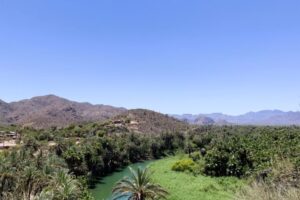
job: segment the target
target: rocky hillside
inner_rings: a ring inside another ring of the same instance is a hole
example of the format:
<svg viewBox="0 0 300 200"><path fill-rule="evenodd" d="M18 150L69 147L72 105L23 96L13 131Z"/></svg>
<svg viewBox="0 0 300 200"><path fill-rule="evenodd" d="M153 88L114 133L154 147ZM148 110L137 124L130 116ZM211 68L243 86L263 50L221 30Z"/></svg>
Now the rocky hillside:
<svg viewBox="0 0 300 200"><path fill-rule="evenodd" d="M46 96L41 96L26 100L22 100L17 102L7 103L0 100L0 124L16 124L28 126L32 126L36 128L47 128L53 126L58 126L62 127L73 123L95 121L103 121L110 118L121 114L127 110L123 108L118 108L110 106L104 105L94 105L87 103L80 103L72 101L52 95L48 95Z"/></svg>
<svg viewBox="0 0 300 200"><path fill-rule="evenodd" d="M157 133L180 131L184 131L188 129L189 127L188 123L186 123L174 118L167 115L152 111L143 109L136 109L132 110L129 110L120 115L119 115L115 117L111 120L114 124L114 126L119 127L124 127L130 131L136 132L147 133L151 134L152 133Z"/></svg>

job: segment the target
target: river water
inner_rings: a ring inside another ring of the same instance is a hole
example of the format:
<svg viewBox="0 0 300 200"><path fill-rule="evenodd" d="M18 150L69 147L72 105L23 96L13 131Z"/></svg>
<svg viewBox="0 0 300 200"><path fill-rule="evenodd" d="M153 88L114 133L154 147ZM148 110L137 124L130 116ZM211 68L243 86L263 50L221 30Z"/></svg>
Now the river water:
<svg viewBox="0 0 300 200"><path fill-rule="evenodd" d="M112 194L111 192L115 184L124 177L126 176L130 176L130 172L129 167L131 167L135 169L139 167L144 168L152 162L154 161L146 161L144 162L136 163L129 166L119 171L113 173L101 179L94 189L91 190L91 192L95 200L111 200L112 198Z"/></svg>

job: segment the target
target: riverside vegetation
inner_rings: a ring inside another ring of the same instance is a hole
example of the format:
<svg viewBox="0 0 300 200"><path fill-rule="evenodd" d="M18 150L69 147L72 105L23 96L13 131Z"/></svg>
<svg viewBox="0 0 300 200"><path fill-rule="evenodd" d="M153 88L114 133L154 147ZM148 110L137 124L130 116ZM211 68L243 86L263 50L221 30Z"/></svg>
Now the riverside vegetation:
<svg viewBox="0 0 300 200"><path fill-rule="evenodd" d="M92 188L97 178L108 174L129 164L144 160L164 158L151 165L150 169L154 171L151 179L169 192L167 199L173 200L202 198L207 199L238 199L245 200L252 199L255 195L255 199L299 199L300 175L300 127L294 127L216 126L191 127L185 131L176 131L153 134L128 132L106 122L80 125L71 125L65 128L53 128L45 130L37 130L30 128L23 128L12 126L2 128L19 132L22 136L17 147L9 150L3 150L0 154L0 199L30 200L35 199L71 200L76 199L93 199L87 188ZM185 181L194 180L187 186ZM183 152L184 156L177 156ZM212 195L217 190L216 196ZM169 155L178 155L173 157ZM181 195L177 195L181 191Z"/></svg>

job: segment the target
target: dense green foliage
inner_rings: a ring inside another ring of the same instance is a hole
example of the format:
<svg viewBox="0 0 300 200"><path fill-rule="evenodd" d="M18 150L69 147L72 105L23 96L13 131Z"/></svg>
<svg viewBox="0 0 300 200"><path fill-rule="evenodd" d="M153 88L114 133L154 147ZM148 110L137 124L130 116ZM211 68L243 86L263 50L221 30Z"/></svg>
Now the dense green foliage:
<svg viewBox="0 0 300 200"><path fill-rule="evenodd" d="M205 173L209 175L218 176L238 176L238 177L249 174L253 168L253 163L254 161L252 156L251 158L251 152L247 146L241 139L243 137L234 136L230 136L232 137L227 137L214 143L214 145L208 152L205 157Z"/></svg>
<svg viewBox="0 0 300 200"><path fill-rule="evenodd" d="M4 129L17 130L22 136L20 146L6 153L2 153L1 162L0 175L0 196L9 195L17 193L24 196L33 195L52 195L56 198L61 198L54 195L61 195L54 188L60 181L56 177L61 171L77 186L69 188L82 188L79 193L74 191L74 195L79 195L81 199L89 198L86 192L86 182L92 184L95 177L103 176L129 164L144 160L160 158L170 154L174 154L179 151L185 151L191 158L173 163L173 170L180 171L188 171L195 175L202 174L213 176L227 176L246 177L259 175L262 171L270 168L275 159L289 159L295 167L299 167L300 161L300 127L273 127L233 126L206 126L194 128L186 132L172 132L153 134L133 133L107 122L100 124L95 123L82 125L71 125L66 128L59 128L54 127L48 130L36 130L29 128L21 128L13 126ZM38 180L38 184L33 181L29 189L20 186L22 182L26 181L29 173L29 181ZM11 173L18 174L18 178L10 177ZM60 160L59 168L53 160Z"/></svg>
<svg viewBox="0 0 300 200"><path fill-rule="evenodd" d="M236 176L238 177L252 175L271 166L274 159L281 158L288 158L295 163L299 163L300 147L300 131L299 127L254 127L250 126L246 127L232 126L224 127L203 127L195 130L189 133L188 140L194 145L193 151L198 151L202 148L206 148L206 154L202 157L205 161L204 171L206 175L219 176Z"/></svg>
<svg viewBox="0 0 300 200"><path fill-rule="evenodd" d="M38 130L27 128L9 127L10 129L18 131L22 136L22 144L14 149L4 151L1 161L7 165L1 165L0 172L0 194L3 199L8 199L12 196L17 200L24 196L24 199L29 199L35 196L43 195L50 199L88 199L90 198L86 190L86 179L91 185L94 177L103 176L129 164L143 160L158 158L167 154L183 148L183 139L184 137L182 133L166 133L155 135L140 134L130 133L113 127L106 124L88 124L86 125L75 125L62 129L53 128L49 130ZM69 179L68 183L74 183L72 187L65 184L63 184L61 191L72 193L72 195L61 195L57 189L61 179L54 179L62 170L65 174L65 177ZM28 182L32 181L33 186L21 193L18 188L20 184L18 181L24 182ZM34 173L39 174L33 178L26 179L27 167ZM18 172L18 179L7 178ZM60 165L53 161L54 160L60 160ZM19 153L21 158L15 158ZM37 166L31 164L36 162ZM7 176L7 172L11 173ZM68 198L62 196L69 196Z"/></svg>
<svg viewBox="0 0 300 200"><path fill-rule="evenodd" d="M87 191L86 185L78 179L76 179L69 173L64 161L54 154L48 152L44 154L41 150L36 152L32 151L34 149L27 149L21 148L21 149L3 153L0 159L0 199L7 200L13 199L16 200L47 199L60 200L83 199L91 199Z"/></svg>

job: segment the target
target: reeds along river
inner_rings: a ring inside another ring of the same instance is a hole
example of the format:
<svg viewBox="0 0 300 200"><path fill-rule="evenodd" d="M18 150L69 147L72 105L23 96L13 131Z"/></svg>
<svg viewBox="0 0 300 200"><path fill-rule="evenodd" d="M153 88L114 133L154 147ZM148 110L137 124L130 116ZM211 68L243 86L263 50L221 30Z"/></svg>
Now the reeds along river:
<svg viewBox="0 0 300 200"><path fill-rule="evenodd" d="M111 174L105 177L104 177L97 183L95 188L91 190L91 192L93 196L96 200L111 200L112 198L112 190L115 184L124 177L132 175L130 173L129 167L131 167L135 169L139 167L144 168L154 161L146 161L144 162L136 163L128 166L128 167L125 168Z"/></svg>

